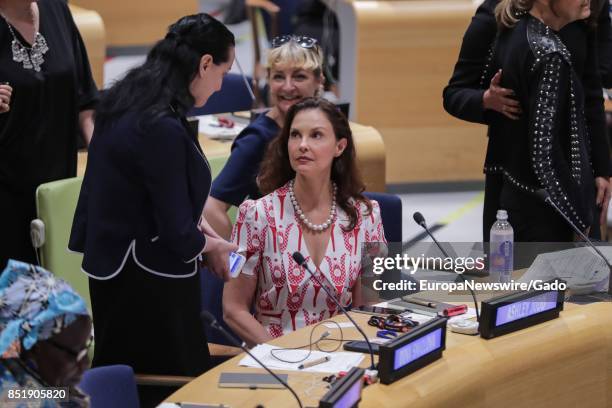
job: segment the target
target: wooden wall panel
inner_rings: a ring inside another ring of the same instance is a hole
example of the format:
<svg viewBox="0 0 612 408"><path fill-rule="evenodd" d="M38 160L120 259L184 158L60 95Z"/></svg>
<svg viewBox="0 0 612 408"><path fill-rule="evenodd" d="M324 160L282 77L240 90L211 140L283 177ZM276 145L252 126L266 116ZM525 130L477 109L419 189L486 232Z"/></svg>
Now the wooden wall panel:
<svg viewBox="0 0 612 408"><path fill-rule="evenodd" d="M476 180L483 179L482 168L486 146L486 127L454 119L444 111L442 104L442 91L448 82L456 61L464 32L476 8L472 0L426 0L362 1L340 0L342 4L338 5L341 35L341 47L353 48L354 57L353 77L355 121L373 126L381 132L385 143L387 158L387 183Z"/></svg>
<svg viewBox="0 0 612 408"><path fill-rule="evenodd" d="M101 15L107 30L107 46L137 46L150 45L164 36L168 26L184 15L198 13L198 0L130 0L126 1L112 0L72 0L76 5L97 11Z"/></svg>
<svg viewBox="0 0 612 408"><path fill-rule="evenodd" d="M77 6L70 4L69 7L85 45L88 55L93 77L99 89L103 87L104 64L106 55L106 37L104 23L98 13L92 10L87 10Z"/></svg>

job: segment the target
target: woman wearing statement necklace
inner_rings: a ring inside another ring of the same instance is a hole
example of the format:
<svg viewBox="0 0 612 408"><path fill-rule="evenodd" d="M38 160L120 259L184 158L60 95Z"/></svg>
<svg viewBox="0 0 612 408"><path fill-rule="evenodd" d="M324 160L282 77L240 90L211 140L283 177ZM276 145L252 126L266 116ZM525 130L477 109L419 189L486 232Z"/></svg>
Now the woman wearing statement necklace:
<svg viewBox="0 0 612 408"><path fill-rule="evenodd" d="M2 230L0 241L0 270L9 257L29 262L35 262L35 254L30 242L29 222L36 217L34 194L37 186L43 183L76 175L78 134L81 133L88 143L93 131L92 111L97 99L97 90L92 78L85 48L66 3L59 0L0 0L0 165L0 223Z"/></svg>
<svg viewBox="0 0 612 408"><path fill-rule="evenodd" d="M319 278L339 299L343 305L360 305L362 301L360 284L362 245L368 242L380 242L385 240L378 203L366 199L362 194L364 187L355 164L355 149L348 122L332 103L321 99L308 98L289 108L281 134L271 142L258 178L259 188L267 195L257 201L247 200L240 206L239 213L233 232L233 241L246 256L247 260L240 275L225 285L223 300L224 317L229 326L250 345L261 343L301 327L319 322L337 313L335 304L308 273L291 258L296 250L303 254L310 270L318 274ZM254 316L249 312L253 303L255 310Z"/></svg>

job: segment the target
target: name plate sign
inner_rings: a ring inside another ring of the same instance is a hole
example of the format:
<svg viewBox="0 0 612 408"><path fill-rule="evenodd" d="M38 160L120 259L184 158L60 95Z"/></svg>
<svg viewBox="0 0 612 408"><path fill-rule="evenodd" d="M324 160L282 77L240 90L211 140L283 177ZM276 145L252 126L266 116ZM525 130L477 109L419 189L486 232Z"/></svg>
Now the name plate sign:
<svg viewBox="0 0 612 408"><path fill-rule="evenodd" d="M364 369L355 367L353 367L347 374L335 383L332 388L322 398L319 403L319 408L350 408L357 407L359 402L361 401L361 395L363 384Z"/></svg>
<svg viewBox="0 0 612 408"><path fill-rule="evenodd" d="M479 329L481 337L488 339L506 334L556 318L563 309L565 294L565 289L557 289L565 285L559 285L562 281L557 280L548 282L551 289L542 291L527 291L498 297L482 302Z"/></svg>
<svg viewBox="0 0 612 408"><path fill-rule="evenodd" d="M391 341L379 346L379 361L378 370L381 383L385 384L389 384L419 369L440 358L445 347L447 318L440 317L430 321Z"/></svg>

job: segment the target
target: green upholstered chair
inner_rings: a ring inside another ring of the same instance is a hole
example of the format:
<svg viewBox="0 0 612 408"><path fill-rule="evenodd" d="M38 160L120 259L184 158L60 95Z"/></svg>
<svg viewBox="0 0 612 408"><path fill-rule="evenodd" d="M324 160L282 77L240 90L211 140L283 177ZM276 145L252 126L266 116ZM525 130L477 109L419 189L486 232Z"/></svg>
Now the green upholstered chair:
<svg viewBox="0 0 612 408"><path fill-rule="evenodd" d="M39 186L36 192L36 205L38 217L44 224L45 237L43 245L38 250L42 266L70 283L77 292L85 299L90 310L91 310L87 276L81 271L82 255L68 251L68 243L74 214L82 182L82 177L76 177L43 184Z"/></svg>

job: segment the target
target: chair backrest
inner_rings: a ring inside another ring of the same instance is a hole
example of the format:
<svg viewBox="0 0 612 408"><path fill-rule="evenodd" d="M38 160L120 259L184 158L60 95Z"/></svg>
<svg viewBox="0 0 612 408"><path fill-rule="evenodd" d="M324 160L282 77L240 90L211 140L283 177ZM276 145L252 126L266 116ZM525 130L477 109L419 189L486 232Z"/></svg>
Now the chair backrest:
<svg viewBox="0 0 612 408"><path fill-rule="evenodd" d="M279 7L279 11L277 14L277 27L273 31L271 17L268 13L264 13L264 18L269 39L271 40L274 35L288 35L293 34L294 30L293 21L297 14L298 8L300 5L300 1L292 0L272 0L272 3Z"/></svg>
<svg viewBox="0 0 612 408"><path fill-rule="evenodd" d="M84 392L90 396L91 408L105 408L109 407L118 408L139 408L139 402L135 378L133 370L130 366L124 365L112 365L99 367L87 370L84 374L79 386Z"/></svg>
<svg viewBox="0 0 612 408"><path fill-rule="evenodd" d="M253 106L253 101L241 75L229 73L225 76L220 90L212 94L204 106L200 108L193 108L189 113L190 116L204 115L231 112L250 110ZM252 79L247 76L247 80L252 84Z"/></svg>
<svg viewBox="0 0 612 408"><path fill-rule="evenodd" d="M38 218L42 220L45 226L45 242L40 250L42 266L68 282L84 298L91 309L87 276L81 271L82 255L68 251L68 242L74 215L82 182L82 177L77 177L43 184L39 186L36 192L36 205Z"/></svg>
<svg viewBox="0 0 612 408"><path fill-rule="evenodd" d="M365 196L371 200L375 200L379 203L383 225L385 232L385 236L388 242L398 243L402 242L402 203L400 198L396 195L384 193L366 192Z"/></svg>

